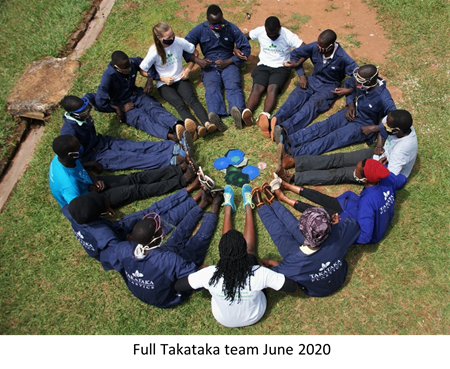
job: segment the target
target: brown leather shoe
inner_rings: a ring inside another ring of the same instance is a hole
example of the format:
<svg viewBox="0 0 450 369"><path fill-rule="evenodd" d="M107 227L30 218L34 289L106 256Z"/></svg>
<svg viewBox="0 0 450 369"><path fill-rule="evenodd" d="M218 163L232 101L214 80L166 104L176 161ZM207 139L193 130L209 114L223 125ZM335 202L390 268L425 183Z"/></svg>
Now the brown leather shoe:
<svg viewBox="0 0 450 369"><path fill-rule="evenodd" d="M276 168L275 172L282 180L288 183L292 183L293 182L292 177L293 179L293 175L287 171L281 166L280 165Z"/></svg>
<svg viewBox="0 0 450 369"><path fill-rule="evenodd" d="M283 143L279 143L277 146L277 150L278 164L283 166L282 167L285 169L287 169L295 167L295 159L290 155L285 152L284 145Z"/></svg>
<svg viewBox="0 0 450 369"><path fill-rule="evenodd" d="M275 195L271 192L271 188L269 184L265 182L260 186L260 189L263 194L264 193L266 201L270 204L272 204L276 199Z"/></svg>
<svg viewBox="0 0 450 369"><path fill-rule="evenodd" d="M256 207L259 207L265 204L264 200L263 200L261 191L259 187L255 187L252 191L251 193L252 197L252 200Z"/></svg>

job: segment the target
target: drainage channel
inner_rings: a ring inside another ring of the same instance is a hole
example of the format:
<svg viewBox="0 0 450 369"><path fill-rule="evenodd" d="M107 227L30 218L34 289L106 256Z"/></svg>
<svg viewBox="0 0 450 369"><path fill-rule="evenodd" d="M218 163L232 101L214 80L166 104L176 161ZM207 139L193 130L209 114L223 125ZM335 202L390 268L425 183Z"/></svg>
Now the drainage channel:
<svg viewBox="0 0 450 369"><path fill-rule="evenodd" d="M0 182L0 212L3 211L5 205L11 193L20 179L26 168L45 130L45 125L30 125L28 134L21 143L14 157L9 164L8 168L4 174ZM107 18L116 0L104 0L98 5L98 9L95 15L91 20L87 29L83 37L78 42L73 51L66 59L72 60L80 58L84 53L96 40L103 28Z"/></svg>

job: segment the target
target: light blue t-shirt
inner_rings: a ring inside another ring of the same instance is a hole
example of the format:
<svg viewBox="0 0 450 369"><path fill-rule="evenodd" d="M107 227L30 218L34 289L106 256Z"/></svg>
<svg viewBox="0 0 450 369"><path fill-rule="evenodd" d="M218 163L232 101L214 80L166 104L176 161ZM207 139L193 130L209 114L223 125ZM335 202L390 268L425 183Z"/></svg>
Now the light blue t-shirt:
<svg viewBox="0 0 450 369"><path fill-rule="evenodd" d="M62 207L67 204L73 199L79 196L87 194L89 191L89 185L94 184L79 160L76 161L76 166L72 168L67 168L60 163L57 156L55 156L50 164L49 175L49 182L52 193L60 205Z"/></svg>

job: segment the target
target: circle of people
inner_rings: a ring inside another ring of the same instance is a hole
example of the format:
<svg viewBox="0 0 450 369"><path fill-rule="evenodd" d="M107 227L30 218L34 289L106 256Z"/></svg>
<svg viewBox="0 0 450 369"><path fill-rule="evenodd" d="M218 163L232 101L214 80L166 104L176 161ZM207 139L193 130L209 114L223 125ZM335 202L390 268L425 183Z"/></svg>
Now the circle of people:
<svg viewBox="0 0 450 369"><path fill-rule="evenodd" d="M98 260L105 270L117 270L132 294L145 303L161 308L171 308L185 301L193 290L204 288L210 291L212 312L218 322L228 328L255 324L265 313L267 301L263 290L268 287L278 291L295 292L299 286L306 295L320 297L330 295L343 285L347 272L346 252L352 244L377 243L382 239L393 217L396 192L405 185L417 156L417 141L410 112L398 110L375 65L359 66L336 40L336 33L328 28L320 34L316 42L306 44L296 35L281 25L277 17L269 16L263 25L245 34L235 25L225 20L221 8L211 4L207 10L207 20L193 28L184 38L176 37L170 25L161 21L153 27L154 42L144 59L114 51L96 93L87 93L84 97L67 96L60 102L65 111L60 136L53 141L55 156L50 165L49 180L51 190L73 228L73 233L88 255ZM194 160L196 139L228 128L221 119L231 115L237 130L254 124L253 115L264 94L263 111L255 121L263 136L277 143L278 166L272 181L253 188L247 184L242 187L242 205L246 215L243 233L233 229L232 214L236 209L233 188L215 189L215 183ZM98 112L115 113L120 121L164 140L138 142L97 134L90 112L93 106ZM257 259L253 211L254 207L279 252L281 260ZM260 43L259 62L252 72L253 84L247 103L244 98L239 67L251 55L250 38ZM143 210L112 221L104 216L115 216L114 209L138 200L165 194L179 190ZM222 236L218 246L220 258L215 266L202 265L222 207L224 212ZM338 184L359 183L364 187L360 194L348 191L335 198L301 186ZM207 110L199 103L188 75L196 63L201 67ZM293 68L299 76L298 84L278 111L272 116L278 96L290 75ZM319 114L328 110L336 99L346 97L346 107L323 121L309 125ZM364 141L377 146L351 152L319 155L329 151ZM168 112L150 94L155 82L160 95L176 109L181 119ZM95 176L92 172L125 170L143 169L128 175ZM322 206L317 207L285 195L287 190ZM309 59L315 68L307 78L302 63ZM145 88L137 87L135 83L138 73L147 78ZM281 202L303 213L298 220ZM229 110L224 104L224 88ZM201 224L196 233L192 235L202 217ZM196 49L199 44L203 58Z"/></svg>

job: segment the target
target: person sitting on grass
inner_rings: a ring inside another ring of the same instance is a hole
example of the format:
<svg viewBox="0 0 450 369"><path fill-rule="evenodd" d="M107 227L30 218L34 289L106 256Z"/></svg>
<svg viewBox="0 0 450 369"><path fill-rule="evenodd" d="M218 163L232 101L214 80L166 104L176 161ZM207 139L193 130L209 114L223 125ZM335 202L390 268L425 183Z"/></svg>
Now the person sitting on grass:
<svg viewBox="0 0 450 369"><path fill-rule="evenodd" d="M176 282L175 289L180 292L189 291L193 289L204 288L208 289L211 295L211 302L212 312L215 318L220 324L231 328L252 325L259 321L265 313L267 302L263 289L269 287L278 291L295 292L297 288L296 283L279 273L274 272L267 268L259 266L256 254L256 242L255 229L252 209L254 205L251 198L251 187L247 184L242 187L243 205L246 213L244 229L244 234L232 228L231 214L236 208L234 202L234 194L231 186L226 186L224 196L225 213L222 231L222 237L219 243L219 250L220 258L216 266L209 266Z"/></svg>
<svg viewBox="0 0 450 369"><path fill-rule="evenodd" d="M350 88L353 92L346 96L347 107L330 116L326 120L312 124L291 134L282 131L279 137L277 150L279 157L284 150L292 157L304 155L317 155L356 143L366 141L370 145L376 138L376 134L372 133L367 136L363 130L364 126L378 125L388 113L396 109L395 104L386 86L386 81L378 77L378 67L368 64L355 69L353 77L346 80L344 88ZM284 165L284 169L289 169Z"/></svg>
<svg viewBox="0 0 450 369"><path fill-rule="evenodd" d="M224 19L221 8L214 4L208 7L206 13L206 21L196 26L186 35L185 40L196 46L199 44L204 58L195 57L195 61L202 69L202 80L205 87L205 97L208 110L220 117L228 116L223 95L223 89L225 89L229 112L235 121L242 125L240 112L245 108L245 101L239 67L248 57L252 51L247 39L237 26ZM235 46L239 51L239 57L233 54ZM186 55L185 59L189 60L191 55ZM215 120L210 122L216 124Z"/></svg>
<svg viewBox="0 0 450 369"><path fill-rule="evenodd" d="M275 179L281 187L273 191L278 199L292 206L298 211L302 212L313 206L300 201L291 200L281 190L289 190L317 204L322 205L330 215L339 214L341 219L351 217L357 220L361 229L360 235L355 242L359 244L375 244L383 238L389 226L394 215L394 208L397 191L403 188L407 181L406 177L401 174L396 175L390 172L383 164L373 159L359 161L353 173L357 182L362 183L364 187L359 196L351 191L347 191L336 198L324 194L318 191L293 185L283 181L279 177ZM271 184L275 184L273 180Z"/></svg>
<svg viewBox="0 0 450 369"><path fill-rule="evenodd" d="M65 217L70 221L74 235L83 247L88 255L99 261L100 261L100 253L108 247L114 246L119 242L126 241L135 224L146 216L151 213L156 213L160 215L164 232L167 234L172 230L197 203L200 199L200 191L194 197L190 197L186 189L183 189L156 202L146 209L127 215L121 219L112 221L103 216L106 215L115 216L115 212L111 209L108 198L101 193L91 192L85 195L74 198L70 203L63 206L61 210ZM107 264L102 265L106 271L113 268Z"/></svg>
<svg viewBox="0 0 450 369"><path fill-rule="evenodd" d="M264 104L263 112L259 114L256 124L259 125L261 118L268 122L271 113L276 105L277 99L290 75L290 69L283 64L289 60L291 48L297 48L305 44L300 38L289 30L281 26L280 20L274 16L270 16L265 21L265 25L252 30L246 35L249 39L258 40L260 47L259 60L258 64L252 71L253 84L251 93L248 99L246 108L242 111L242 119L247 126L251 126L253 123L252 115L259 103L263 94L267 89L267 94Z"/></svg>
<svg viewBox="0 0 450 369"><path fill-rule="evenodd" d="M84 169L79 159L81 145L76 137L69 135L61 135L53 140L53 150L56 154L50 165L49 174L50 189L61 207L69 203L75 198L93 191L103 193L108 199L113 209L129 204L135 201L161 195L185 187L189 193L198 188L200 184L197 174L188 163L174 166L170 165L160 169L147 170L126 175L113 175L96 177Z"/></svg>
<svg viewBox="0 0 450 369"><path fill-rule="evenodd" d="M253 190L253 200L257 208L257 213L282 257L282 263L272 259L262 259L261 264L297 282L302 290L309 296L320 297L330 295L340 288L345 280L348 266L345 258L348 248L355 243L360 234L360 227L355 219L348 217L336 224L337 218L333 219L324 208L311 207L305 210L299 220L279 202L271 191L271 187L266 183L260 187ZM264 201L262 194L266 195Z"/></svg>
<svg viewBox="0 0 450 369"><path fill-rule="evenodd" d="M353 88L342 88L341 85L346 75L351 76L358 65L336 41L337 37L336 33L330 29L325 29L318 37L317 41L291 51L291 60L285 65L297 69L300 78L297 86L290 94L286 101L275 114L271 121L272 137L275 142L280 142L280 136L282 129L289 135L305 127L310 123L320 114L328 110L337 98L353 92ZM314 66L314 72L306 78L302 63L308 58Z"/></svg>
<svg viewBox="0 0 450 369"><path fill-rule="evenodd" d="M115 112L119 121L144 131L150 135L158 138L176 141L179 136L177 129L184 126L184 122L179 119L162 107L160 103L152 97L144 93L142 88L136 86L136 79L138 72L149 78L147 73L142 72L139 66L142 61L141 57L130 58L122 51L113 51L111 57L111 61L104 72L96 94L92 94L94 107L101 112L111 113Z"/></svg>
<svg viewBox="0 0 450 369"><path fill-rule="evenodd" d="M294 158L295 174L291 174L280 166L276 169L276 174L288 182L298 185L324 185L344 183L358 183L353 175L353 170L356 164L361 160L372 158L386 165L390 172L396 174L403 174L406 178L410 175L417 156L418 146L416 133L412 126L413 120L411 114L405 110L394 110L385 117L382 124L363 127L364 131L373 132L379 131L376 147L363 149L357 151L324 155L302 155ZM287 167L292 165L282 154L281 161Z"/></svg>
<svg viewBox="0 0 450 369"><path fill-rule="evenodd" d="M159 22L153 28L153 33L154 45L151 46L146 56L143 60L140 65L141 70L148 72L153 65L160 78L156 82L157 87L162 97L170 103L177 111L185 123L185 128L193 134L194 141L197 136L203 137L219 128L219 131L223 131L227 128L223 123L217 126L209 121L208 113L199 101L195 93L189 80L189 74L194 65L194 55L191 56L192 61L183 70L182 60L183 52L194 53L196 47L181 37L176 37L170 25L165 22ZM147 81L144 92L149 93L153 88L153 82L150 77ZM200 125L188 108L192 108L201 123ZM221 122L218 116L215 120Z"/></svg>
<svg viewBox="0 0 450 369"><path fill-rule="evenodd" d="M136 223L127 241L118 244L113 247L109 247L100 254L100 261L111 266L121 274L130 292L141 301L159 308L171 308L183 302L190 295L190 291L182 292L177 292L174 287L176 281L196 271L201 266L204 259L217 224L220 206L223 201L223 192L215 192L212 198L210 191L201 189L193 198L199 203L187 212L178 211L182 219L176 228L164 243L165 232L160 216L155 214ZM203 214L203 220L200 227L195 235L191 236ZM211 212L205 213L204 209L211 204Z"/></svg>
<svg viewBox="0 0 450 369"><path fill-rule="evenodd" d="M61 105L67 111L63 116L64 123L61 128L60 135L71 135L77 137L82 147L82 151L80 154L80 161L88 168L92 167L90 162L96 162L100 164L102 170L97 170L99 173L103 170L114 171L128 169L156 169L164 167L171 164L180 164L184 161L185 154L179 143L170 140L166 140L157 142L149 141L143 141L137 142L125 139L97 134L93 119L90 114L92 106L89 100L89 93L81 98L71 95L65 96L61 101Z"/></svg>

